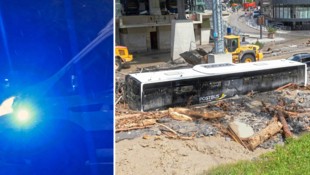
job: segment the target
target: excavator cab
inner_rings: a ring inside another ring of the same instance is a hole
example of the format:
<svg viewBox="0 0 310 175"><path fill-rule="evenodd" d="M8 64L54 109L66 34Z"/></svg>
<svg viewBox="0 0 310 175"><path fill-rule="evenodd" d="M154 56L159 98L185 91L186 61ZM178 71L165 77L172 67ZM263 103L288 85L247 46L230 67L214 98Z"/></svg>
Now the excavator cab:
<svg viewBox="0 0 310 175"><path fill-rule="evenodd" d="M225 36L224 39L225 51L226 49L225 53L226 52L232 53L237 51L236 50L240 47L240 43L239 38L241 37L237 36L229 35L230 36Z"/></svg>

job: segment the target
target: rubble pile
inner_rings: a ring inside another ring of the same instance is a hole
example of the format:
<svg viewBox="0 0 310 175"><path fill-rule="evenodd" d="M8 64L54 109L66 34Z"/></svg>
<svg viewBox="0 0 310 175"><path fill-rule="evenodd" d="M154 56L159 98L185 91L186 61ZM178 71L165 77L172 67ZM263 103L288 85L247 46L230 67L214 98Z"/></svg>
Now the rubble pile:
<svg viewBox="0 0 310 175"><path fill-rule="evenodd" d="M218 135L226 137L229 137L252 151L258 146L265 148L272 148L277 144L284 144L284 139L288 137L297 136L302 133L310 130L310 86L304 87L299 87L293 84L289 84L274 91L260 93L254 92L244 95L200 105L190 106L182 108L177 107L162 111L144 112L132 111L127 108L126 104L120 103L116 105L116 141L138 137L143 137L150 135L164 136L174 139L193 139L198 137L202 137ZM253 136L246 138L241 138L230 128L230 124L236 121L243 123L252 128L254 132Z"/></svg>

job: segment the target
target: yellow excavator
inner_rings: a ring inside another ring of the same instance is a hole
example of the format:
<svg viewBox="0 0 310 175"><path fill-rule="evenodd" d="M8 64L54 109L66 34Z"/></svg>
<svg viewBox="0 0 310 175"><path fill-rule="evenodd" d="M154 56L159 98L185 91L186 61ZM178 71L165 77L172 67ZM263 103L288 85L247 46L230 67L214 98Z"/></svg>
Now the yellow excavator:
<svg viewBox="0 0 310 175"><path fill-rule="evenodd" d="M130 63L133 59L133 55L131 54L129 54L128 48L124 46L115 46L115 70L119 71L124 67L129 66L129 61Z"/></svg>
<svg viewBox="0 0 310 175"><path fill-rule="evenodd" d="M255 45L248 44L246 45L242 45L240 40L240 36L236 35L228 35L224 36L224 49L225 53L231 53L232 55L232 62L235 63L243 63L254 62L259 61L263 59L263 54L260 50L259 46ZM208 54L213 53L213 50L209 53L205 51L202 49L195 49L197 50L187 51L179 55L184 58L186 62L193 65L202 64L208 63Z"/></svg>
<svg viewBox="0 0 310 175"><path fill-rule="evenodd" d="M224 41L225 51L226 53L230 53L232 54L232 58L234 63L243 63L259 61L263 59L263 54L260 50L259 46L255 45L241 45L240 36L234 35L227 35L225 36L224 37Z"/></svg>

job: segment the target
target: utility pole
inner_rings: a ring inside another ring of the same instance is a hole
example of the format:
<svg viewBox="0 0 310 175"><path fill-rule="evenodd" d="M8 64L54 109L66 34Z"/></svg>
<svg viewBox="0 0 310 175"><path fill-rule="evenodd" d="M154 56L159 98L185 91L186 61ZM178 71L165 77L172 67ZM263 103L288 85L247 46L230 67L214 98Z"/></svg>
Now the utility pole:
<svg viewBox="0 0 310 175"><path fill-rule="evenodd" d="M184 0L180 0L182 1L177 1L177 5L178 15L178 19L183 20L181 19L186 19L185 12L185 5Z"/></svg>
<svg viewBox="0 0 310 175"><path fill-rule="evenodd" d="M259 8L260 14L260 18L261 17L260 20L264 20L264 19L261 15L262 15L263 11L262 10L262 3L263 2L259 1L259 5L260 9ZM263 34L262 30L262 26L264 22L265 21L260 21L260 39L262 39L262 32Z"/></svg>
<svg viewBox="0 0 310 175"><path fill-rule="evenodd" d="M220 1L221 0L211 0L213 1L212 5L212 9L213 35L215 44L214 53L216 54L220 53L224 53L224 40L223 31L222 14L222 5Z"/></svg>

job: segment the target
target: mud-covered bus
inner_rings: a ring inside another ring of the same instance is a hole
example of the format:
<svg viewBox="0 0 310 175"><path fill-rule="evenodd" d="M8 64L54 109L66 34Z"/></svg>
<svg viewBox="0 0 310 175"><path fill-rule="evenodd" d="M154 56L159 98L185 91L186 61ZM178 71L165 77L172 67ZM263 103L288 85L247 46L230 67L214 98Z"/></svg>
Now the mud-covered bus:
<svg viewBox="0 0 310 175"><path fill-rule="evenodd" d="M130 74L126 76L126 99L130 108L134 110L147 111L166 108L173 106L180 106L188 104L199 104L243 94L253 91L259 92L272 90L288 83L294 83L303 86L307 84L307 68L305 64L297 62L285 60L276 60L270 61L237 64L225 63L205 64L197 65L192 68L175 70L171 70Z"/></svg>

